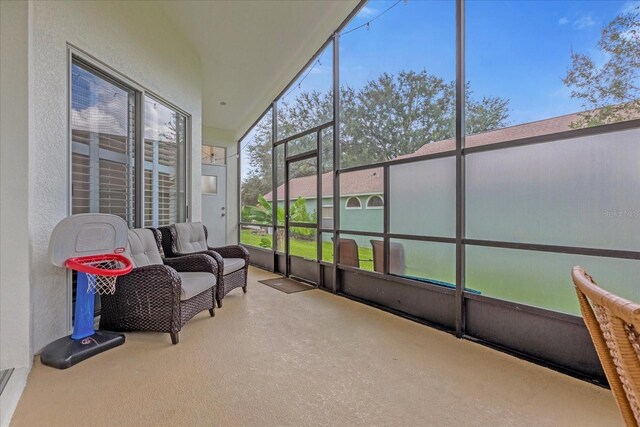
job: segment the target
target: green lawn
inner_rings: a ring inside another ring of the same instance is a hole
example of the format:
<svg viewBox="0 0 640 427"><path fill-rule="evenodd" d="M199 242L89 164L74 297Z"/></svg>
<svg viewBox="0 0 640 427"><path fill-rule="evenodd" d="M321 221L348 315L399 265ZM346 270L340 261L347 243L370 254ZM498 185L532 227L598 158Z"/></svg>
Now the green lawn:
<svg viewBox="0 0 640 427"><path fill-rule="evenodd" d="M571 266L584 262L583 258L576 256L567 257L549 256L544 259L545 269L541 271L525 270L527 259L516 253L500 253L497 257L494 251L474 251L469 259L474 262L467 273L467 285L469 289L478 291L487 296L581 316L574 290L565 274ZM443 255L440 260L436 252L421 252L420 246L409 247L406 269L402 275L406 277L435 279L453 285L455 279L451 274L451 255ZM602 276L619 276L618 282L624 282L624 277L637 276L638 265L622 263L613 273L609 263L591 261L592 269ZM316 248L316 240L293 238L291 242L291 254L300 257L315 260L317 255ZM257 230L243 229L241 233L241 242L246 245L259 247L262 240L271 248L271 235L260 235ZM372 248L359 246L360 268L373 271ZM333 246L331 240L322 243L322 261L333 262ZM633 292L631 298L637 298L638 292L629 290L623 286L619 292Z"/></svg>
<svg viewBox="0 0 640 427"><path fill-rule="evenodd" d="M317 257L317 245L315 237L310 240L295 238L291 238L290 243L291 255L315 260ZM258 230L246 229L242 229L240 239L241 243L250 246L272 248L272 239L270 234L260 234ZM371 248L359 248L360 268L371 271L373 271L373 253ZM333 262L333 244L329 241L324 241L322 245L322 261Z"/></svg>

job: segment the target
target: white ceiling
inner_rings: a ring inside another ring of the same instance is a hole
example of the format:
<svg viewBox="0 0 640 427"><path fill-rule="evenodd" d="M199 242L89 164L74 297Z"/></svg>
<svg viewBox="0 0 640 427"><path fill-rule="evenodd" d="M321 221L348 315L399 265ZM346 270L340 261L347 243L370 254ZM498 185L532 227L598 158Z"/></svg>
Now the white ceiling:
<svg viewBox="0 0 640 427"><path fill-rule="evenodd" d="M158 2L176 30L188 40L200 56L203 69L203 125L230 131L236 139L241 136L291 80L338 26L358 4L357 0L330 1L326 0L214 1L177 1L171 0ZM219 105L223 100L227 106Z"/></svg>

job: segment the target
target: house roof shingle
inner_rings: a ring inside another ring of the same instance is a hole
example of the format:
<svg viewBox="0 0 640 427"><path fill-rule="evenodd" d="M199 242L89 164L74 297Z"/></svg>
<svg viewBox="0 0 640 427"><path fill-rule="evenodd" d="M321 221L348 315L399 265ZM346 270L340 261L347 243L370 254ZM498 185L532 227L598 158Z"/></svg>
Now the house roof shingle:
<svg viewBox="0 0 640 427"><path fill-rule="evenodd" d="M481 146L571 130L571 124L579 118L579 113L575 113L538 121L470 135L465 138L465 147L471 147ZM383 193L383 169L379 167L371 169L341 174L340 182L341 194L345 196ZM316 198L316 176L307 176L292 179L290 183L290 195L292 199L300 197L309 198ZM449 139L427 143L414 152L409 154L399 156L395 159L404 159L455 150L455 137ZM324 197L332 197L333 187L331 182L332 172L322 174L322 185ZM279 185L278 190L278 200L284 200L284 185ZM272 192L265 194L266 200L271 200Z"/></svg>

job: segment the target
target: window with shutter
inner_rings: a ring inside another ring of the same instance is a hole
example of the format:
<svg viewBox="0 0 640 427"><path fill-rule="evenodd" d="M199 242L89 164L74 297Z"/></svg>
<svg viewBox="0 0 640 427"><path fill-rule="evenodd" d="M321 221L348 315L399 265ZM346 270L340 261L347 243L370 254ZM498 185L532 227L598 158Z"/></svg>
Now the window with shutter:
<svg viewBox="0 0 640 427"><path fill-rule="evenodd" d="M145 226L159 226L179 222L184 216L183 211L186 181L185 172L185 141L186 117L151 97L145 97L145 138L144 142L145 170L145 199L144 210Z"/></svg>
<svg viewBox="0 0 640 427"><path fill-rule="evenodd" d="M71 69L71 214L92 213L106 213L116 215L124 219L130 227L158 226L186 220L186 142L187 116L150 96L142 89L132 89L134 84L125 84L102 71L96 66L74 57ZM72 299L75 300L76 274L72 274ZM98 315L100 310L100 302L98 297L95 308ZM137 100L144 100L144 109L138 107ZM140 208L141 218L136 218L136 205ZM137 162L144 165L141 171L136 171Z"/></svg>
<svg viewBox="0 0 640 427"><path fill-rule="evenodd" d="M71 120L72 150L72 213L108 213L122 217L130 226L134 225L135 216L134 207L135 188L134 177L135 93L119 85L80 63L74 62L72 66L72 97Z"/></svg>
<svg viewBox="0 0 640 427"><path fill-rule="evenodd" d="M139 226L159 226L186 220L186 142L187 116L144 92L139 98L136 91L122 84L87 64L74 58L72 66L72 94L71 117L72 151L72 213L107 213L117 215L126 220L130 227ZM141 196L142 219L136 222L136 180L141 180ZM144 171L136 177L136 147L142 147L144 160ZM144 119L136 120L136 99L144 100ZM142 127L144 121L143 141L136 142L137 130Z"/></svg>

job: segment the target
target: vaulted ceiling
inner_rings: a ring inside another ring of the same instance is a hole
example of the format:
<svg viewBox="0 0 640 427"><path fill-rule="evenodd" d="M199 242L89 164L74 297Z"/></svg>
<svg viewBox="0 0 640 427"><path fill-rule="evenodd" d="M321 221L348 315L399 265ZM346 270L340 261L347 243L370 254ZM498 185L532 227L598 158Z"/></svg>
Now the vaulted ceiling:
<svg viewBox="0 0 640 427"><path fill-rule="evenodd" d="M258 117L357 5L357 0L330 1L326 0L215 1L171 1L157 2L173 25L192 45L200 56L203 69L203 126L229 130L237 139Z"/></svg>

